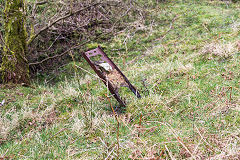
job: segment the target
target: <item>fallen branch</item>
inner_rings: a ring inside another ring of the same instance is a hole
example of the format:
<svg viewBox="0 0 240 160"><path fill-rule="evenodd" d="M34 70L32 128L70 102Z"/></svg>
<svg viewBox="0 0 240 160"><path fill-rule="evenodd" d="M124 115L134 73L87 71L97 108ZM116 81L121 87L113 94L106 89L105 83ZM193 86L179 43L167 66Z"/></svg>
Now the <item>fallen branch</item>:
<svg viewBox="0 0 240 160"><path fill-rule="evenodd" d="M87 41L82 44L74 46L62 53L57 55L51 56L53 57L48 57L42 60L42 61L31 63L29 63L29 66L34 65L41 64L46 61L52 59L57 58L55 57L60 57L66 54L70 51L74 49L78 48L84 45L85 45L85 44L90 42L90 40Z"/></svg>

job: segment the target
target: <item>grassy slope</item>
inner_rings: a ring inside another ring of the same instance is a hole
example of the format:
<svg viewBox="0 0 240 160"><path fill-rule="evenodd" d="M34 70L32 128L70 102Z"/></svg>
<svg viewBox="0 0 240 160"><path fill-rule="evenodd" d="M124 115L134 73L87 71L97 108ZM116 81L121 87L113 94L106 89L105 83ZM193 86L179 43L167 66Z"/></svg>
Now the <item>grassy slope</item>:
<svg viewBox="0 0 240 160"><path fill-rule="evenodd" d="M118 115L119 126L119 140L117 140L117 122L110 109L110 105L106 97L107 91L103 84L95 77L80 69L74 68L73 63L59 69L58 77L48 77L44 82L40 79L33 80L35 89L20 86L12 89L2 86L0 93L0 102L5 98L6 103L0 107L1 114L0 123L0 156L13 158L30 159L61 159L101 159L117 157L118 153L121 159L134 158L144 158L159 157L167 159L184 159L192 156L195 158L232 159L240 157L240 86L240 54L235 43L239 40L240 14L239 3L226 5L225 2L179 2L161 4L150 10L151 15L145 18L144 22L139 19L142 29L135 32L133 25L117 36L112 41L105 45L110 47L107 51L127 76L141 92L143 97L140 101L131 95L127 100L129 104L125 112ZM93 73L89 67L84 62L77 65ZM113 106L117 105L114 99L111 99ZM55 86L48 84L56 80ZM77 69L78 76L74 76ZM112 49L121 49L117 51Z"/></svg>

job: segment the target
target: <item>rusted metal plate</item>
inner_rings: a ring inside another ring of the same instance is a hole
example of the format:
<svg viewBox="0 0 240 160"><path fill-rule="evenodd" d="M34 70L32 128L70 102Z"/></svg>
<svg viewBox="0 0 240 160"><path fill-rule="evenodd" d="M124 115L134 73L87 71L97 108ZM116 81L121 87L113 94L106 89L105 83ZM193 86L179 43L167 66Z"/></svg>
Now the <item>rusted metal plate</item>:
<svg viewBox="0 0 240 160"><path fill-rule="evenodd" d="M97 47L97 48L86 52L82 54L83 56L100 78L107 87L111 93L116 99L120 104L122 106L126 107L126 104L120 96L118 92L120 87L127 87L139 98L141 98L141 96L135 87L131 84L127 78L121 71L106 54L100 46Z"/></svg>

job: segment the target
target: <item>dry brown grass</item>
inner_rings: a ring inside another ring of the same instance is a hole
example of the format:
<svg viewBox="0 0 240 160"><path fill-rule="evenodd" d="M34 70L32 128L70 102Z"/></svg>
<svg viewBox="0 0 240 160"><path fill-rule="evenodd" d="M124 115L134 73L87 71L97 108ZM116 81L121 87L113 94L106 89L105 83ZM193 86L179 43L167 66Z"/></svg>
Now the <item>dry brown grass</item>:
<svg viewBox="0 0 240 160"><path fill-rule="evenodd" d="M203 47L201 53L204 55L208 55L210 56L209 59L216 58L214 57L225 58L229 58L233 56L233 53L234 55L237 51L237 48L235 43L229 42L230 43L226 43L212 42L214 43L207 44Z"/></svg>

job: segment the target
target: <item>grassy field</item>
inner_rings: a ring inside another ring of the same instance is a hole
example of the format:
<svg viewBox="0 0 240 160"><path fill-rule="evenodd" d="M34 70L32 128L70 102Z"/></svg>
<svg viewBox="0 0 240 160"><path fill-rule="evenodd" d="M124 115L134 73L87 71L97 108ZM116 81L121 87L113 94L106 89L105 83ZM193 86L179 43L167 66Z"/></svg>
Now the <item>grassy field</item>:
<svg viewBox="0 0 240 160"><path fill-rule="evenodd" d="M121 94L127 96L126 100L128 104L127 108L115 117L110 106L116 107L118 103L110 95L103 83L97 77L85 61L70 63L60 68L48 75L39 74L33 81L31 87L0 85L0 102L6 101L0 108L0 159L115 159L227 159L232 160L240 159L240 23L240 3L233 3L222 1L193 1L189 0L160 3L147 9L146 14L130 24L125 30L117 34L111 41L100 44L106 47L105 51L117 64L132 83L140 91L142 98L138 99L124 89Z"/></svg>

